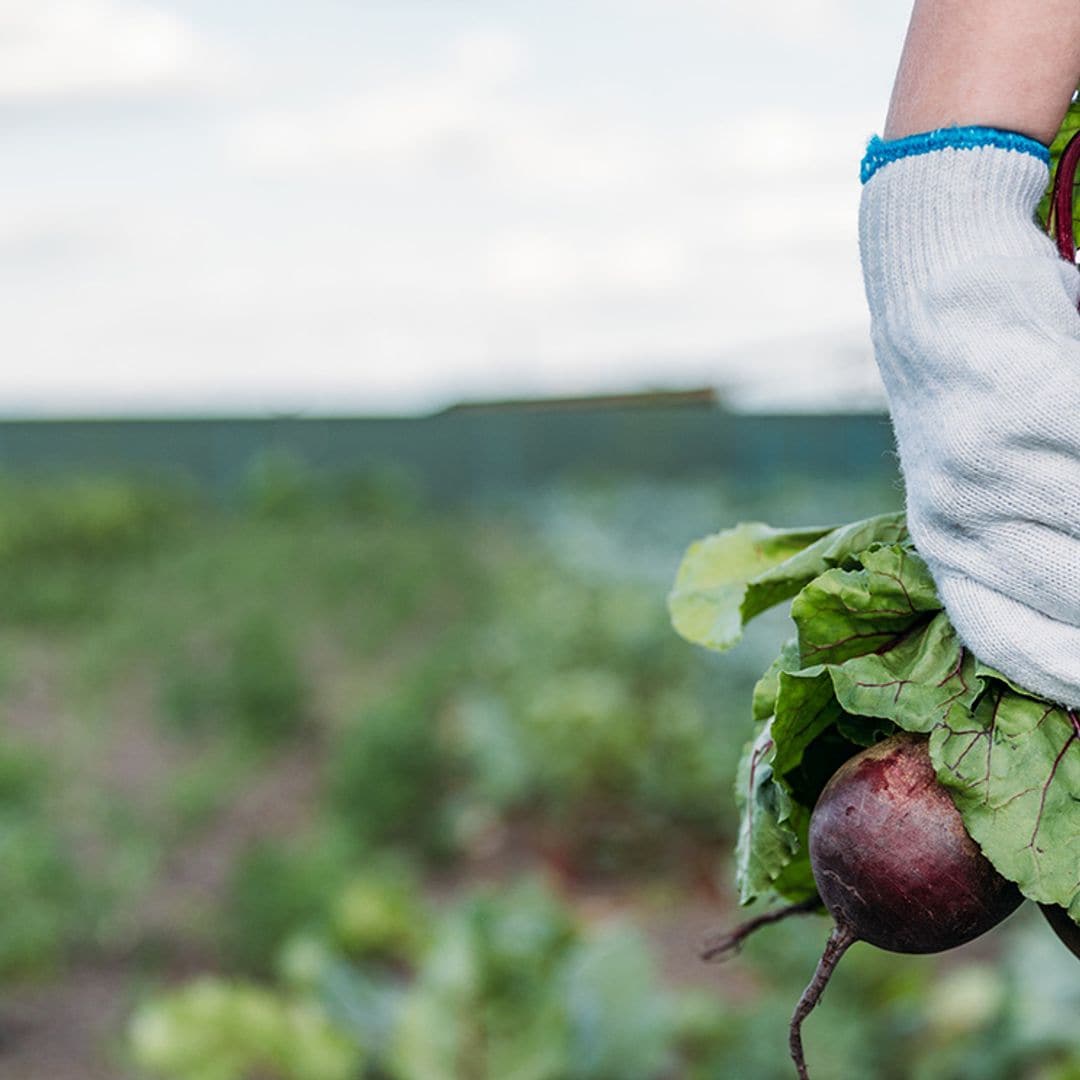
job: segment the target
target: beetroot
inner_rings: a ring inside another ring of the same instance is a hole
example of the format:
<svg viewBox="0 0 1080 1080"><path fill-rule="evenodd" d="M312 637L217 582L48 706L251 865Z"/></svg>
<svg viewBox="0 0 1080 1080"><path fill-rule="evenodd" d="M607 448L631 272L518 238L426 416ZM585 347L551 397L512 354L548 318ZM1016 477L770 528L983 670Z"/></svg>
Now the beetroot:
<svg viewBox="0 0 1080 1080"><path fill-rule="evenodd" d="M1060 939L1073 954L1080 958L1080 928L1077 924L1062 907L1054 905L1040 905L1041 910L1045 917Z"/></svg>
<svg viewBox="0 0 1080 1080"><path fill-rule="evenodd" d="M904 734L891 737L850 759L832 777L816 803L810 825L810 856L820 895L837 923L853 931L858 939L895 953L935 953L963 944L993 927L1021 903L1020 893L995 870L970 837L948 793L938 782L923 737Z"/></svg>
<svg viewBox="0 0 1080 1080"><path fill-rule="evenodd" d="M850 946L860 940L896 953L937 953L967 943L1000 923L1022 903L1022 893L996 871L967 832L961 817L946 790L938 783L925 737L905 733L892 736L846 760L830 778L816 802L809 826L809 854L819 898L769 912L710 942L703 956L712 960L735 952L749 935L765 925L826 907L835 923L813 979L801 997L790 1023L790 1050L801 1080L807 1079L800 1026L818 1002L839 960ZM1080 956L1080 930L1062 908L1044 908L1044 913L1066 945Z"/></svg>
<svg viewBox="0 0 1080 1080"><path fill-rule="evenodd" d="M965 830L960 814L936 778L925 738L900 733L860 753L839 768L820 795L811 817L809 847L815 882L835 924L813 980L804 992L791 1022L790 1047L800 1078L807 1078L801 1038L801 1024L816 1004L840 958L859 939L890 951L906 953L936 953L964 944L998 924L1023 902L1019 890L998 874Z"/></svg>

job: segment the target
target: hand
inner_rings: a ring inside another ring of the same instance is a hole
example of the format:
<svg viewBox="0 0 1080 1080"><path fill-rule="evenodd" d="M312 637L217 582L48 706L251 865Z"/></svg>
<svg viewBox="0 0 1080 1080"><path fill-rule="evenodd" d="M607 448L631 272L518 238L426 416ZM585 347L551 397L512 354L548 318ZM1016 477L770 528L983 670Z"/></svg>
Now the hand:
<svg viewBox="0 0 1080 1080"><path fill-rule="evenodd" d="M886 388L906 484L909 528L933 575L946 608L964 643L981 659L1030 691L1070 706L1080 706L1080 314L1080 275L1035 224L1034 211L1048 181L1045 148L1031 139L986 128L955 128L887 143L872 141L866 160L860 218L860 247L875 350Z"/></svg>

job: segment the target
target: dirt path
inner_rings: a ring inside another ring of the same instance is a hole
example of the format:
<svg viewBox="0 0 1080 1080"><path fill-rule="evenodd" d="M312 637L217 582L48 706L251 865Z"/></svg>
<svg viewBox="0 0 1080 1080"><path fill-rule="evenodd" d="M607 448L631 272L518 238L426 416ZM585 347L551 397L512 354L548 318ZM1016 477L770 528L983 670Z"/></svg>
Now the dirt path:
<svg viewBox="0 0 1080 1080"><path fill-rule="evenodd" d="M6 1080L129 1080L129 1075L120 1068L110 1045L118 1039L126 1019L131 972L119 967L87 966L65 971L61 981L38 985L21 984L0 992L0 1074Z"/></svg>

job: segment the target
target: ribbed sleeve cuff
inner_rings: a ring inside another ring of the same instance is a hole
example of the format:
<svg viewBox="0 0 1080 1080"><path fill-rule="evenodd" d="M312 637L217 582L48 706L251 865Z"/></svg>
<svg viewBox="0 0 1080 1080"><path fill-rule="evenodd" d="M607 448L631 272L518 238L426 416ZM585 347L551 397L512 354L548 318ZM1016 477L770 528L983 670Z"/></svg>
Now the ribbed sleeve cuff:
<svg viewBox="0 0 1080 1080"><path fill-rule="evenodd" d="M863 186L860 208L860 244L867 286L893 299L911 289L924 287L931 278L987 255L996 258L1055 257L1054 244L1035 223L1035 212L1048 180L1048 166L1031 154L1016 153L992 146L975 146L963 151L912 155L890 164Z"/></svg>
<svg viewBox="0 0 1080 1080"><path fill-rule="evenodd" d="M955 126L912 135L900 139L884 140L875 135L869 140L860 168L860 178L864 184L879 170L890 163L904 158L944 149L967 150L989 146L1031 155L1048 165L1050 160L1049 148L1042 143L1017 132L982 126Z"/></svg>

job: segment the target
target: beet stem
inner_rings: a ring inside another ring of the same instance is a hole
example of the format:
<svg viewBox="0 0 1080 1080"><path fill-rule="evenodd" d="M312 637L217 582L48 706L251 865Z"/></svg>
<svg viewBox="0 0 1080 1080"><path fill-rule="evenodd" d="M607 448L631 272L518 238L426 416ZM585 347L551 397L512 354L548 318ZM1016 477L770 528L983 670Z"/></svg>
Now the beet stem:
<svg viewBox="0 0 1080 1080"><path fill-rule="evenodd" d="M795 915L813 913L821 908L821 900L816 896L808 900L783 907L746 921L732 930L708 939L700 955L702 960L708 962L724 959L740 950L745 940L762 927L774 924Z"/></svg>
<svg viewBox="0 0 1080 1080"><path fill-rule="evenodd" d="M809 1080L803 1048L801 1032L802 1023L817 1005L837 965L847 949L859 939L850 928L838 923L832 930L814 975L799 1001L791 1020L789 1034L789 1048L800 1080Z"/></svg>

